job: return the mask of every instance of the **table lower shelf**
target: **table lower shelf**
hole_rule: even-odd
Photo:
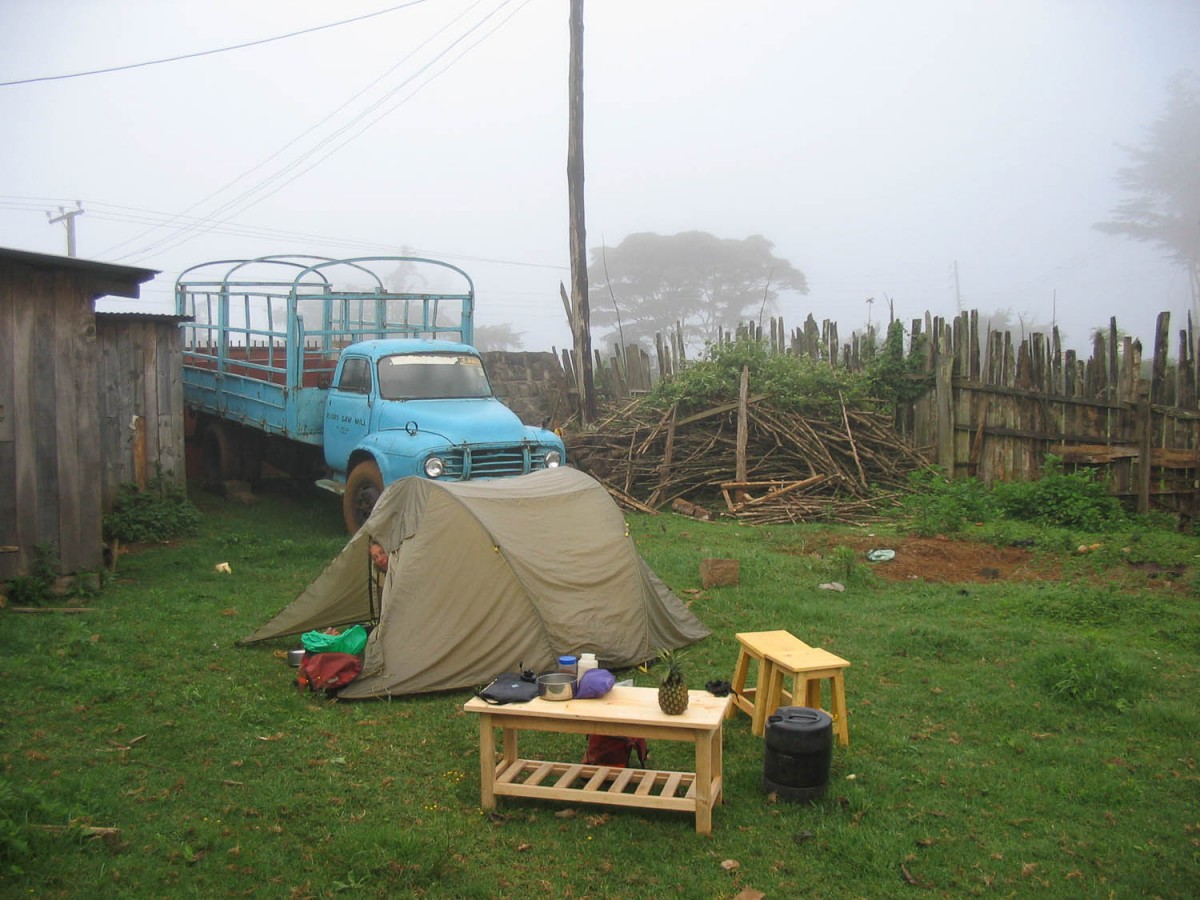
[[[525,797],[587,803],[696,812],[696,774],[689,772],[627,768],[535,760],[518,759],[511,762],[500,761],[497,765],[494,792],[498,796]],[[713,803],[721,802],[721,778],[714,778],[710,795]]]

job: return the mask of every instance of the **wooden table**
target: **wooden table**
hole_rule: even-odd
[[[718,698],[704,691],[689,691],[689,708],[681,715],[669,716],[658,708],[656,688],[617,686],[600,699],[549,701],[538,698],[525,703],[492,705],[476,697],[464,704],[464,711],[480,715],[481,807],[492,810],[499,796],[521,797],[694,812],[697,833],[711,834],[713,806],[722,799],[722,725],[731,697]],[[695,746],[695,771],[687,772],[629,768],[519,758],[517,734],[521,730],[582,734],[601,734],[692,742]],[[496,759],[495,728],[503,730],[500,758]]]

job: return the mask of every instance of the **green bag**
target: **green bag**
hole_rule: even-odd
[[[312,631],[304,633],[301,638],[302,644],[307,652],[311,653],[332,652],[338,652],[359,655],[363,653],[368,637],[366,629],[361,625],[355,625],[336,635],[332,635],[319,631]]]

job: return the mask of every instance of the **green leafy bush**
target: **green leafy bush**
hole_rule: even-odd
[[[867,368],[867,381],[873,396],[896,403],[907,403],[921,396],[930,388],[930,380],[924,370],[924,357],[922,351],[928,341],[928,336],[923,334],[918,336],[911,353],[905,354],[905,331],[898,318],[889,325],[886,338]]]
[[[1037,481],[997,483],[994,487],[995,499],[1003,515],[1015,519],[1062,527],[1078,528],[1090,531],[1104,531],[1125,522],[1125,515],[1118,499],[1110,494],[1107,485],[1086,471],[1064,473],[1060,457],[1047,456],[1043,477]]]
[[[161,477],[149,481],[146,491],[140,491],[135,484],[122,484],[113,510],[104,519],[104,534],[126,542],[160,541],[197,533],[201,514],[187,498],[183,489]]]
[[[913,472],[909,478],[910,493],[903,500],[901,506],[902,514],[910,518],[913,530],[921,536],[956,533],[968,524],[985,521],[996,516],[998,510],[994,497],[987,485],[973,477],[954,480],[947,478],[943,470],[932,468]]]
[[[865,376],[832,367],[827,362],[790,354],[771,353],[767,345],[745,338],[732,343],[711,346],[703,360],[690,364],[672,378],[656,385],[650,396],[650,402],[663,409],[677,402],[689,409],[700,409],[721,403],[736,401],[739,395],[742,367],[749,369],[751,392],[771,394],[774,405],[780,409],[810,413],[840,410],[842,403],[860,402],[869,395],[869,382]]]
[[[39,544],[33,549],[32,560],[29,574],[15,577],[4,586],[8,599],[13,605],[30,607],[39,606],[51,597],[51,591],[60,568],[58,552],[51,544]]]

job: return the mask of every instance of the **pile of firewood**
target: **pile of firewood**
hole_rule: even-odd
[[[768,399],[760,395],[695,413],[656,409],[639,399],[604,414],[592,430],[567,436],[569,460],[604,484],[623,507],[651,511],[669,503],[674,510],[702,518],[718,512],[756,523],[815,521],[860,522],[882,515],[907,489],[909,474],[928,464],[924,457],[895,434],[889,417],[875,411],[850,408],[842,404],[825,416],[803,415],[774,408]]]

